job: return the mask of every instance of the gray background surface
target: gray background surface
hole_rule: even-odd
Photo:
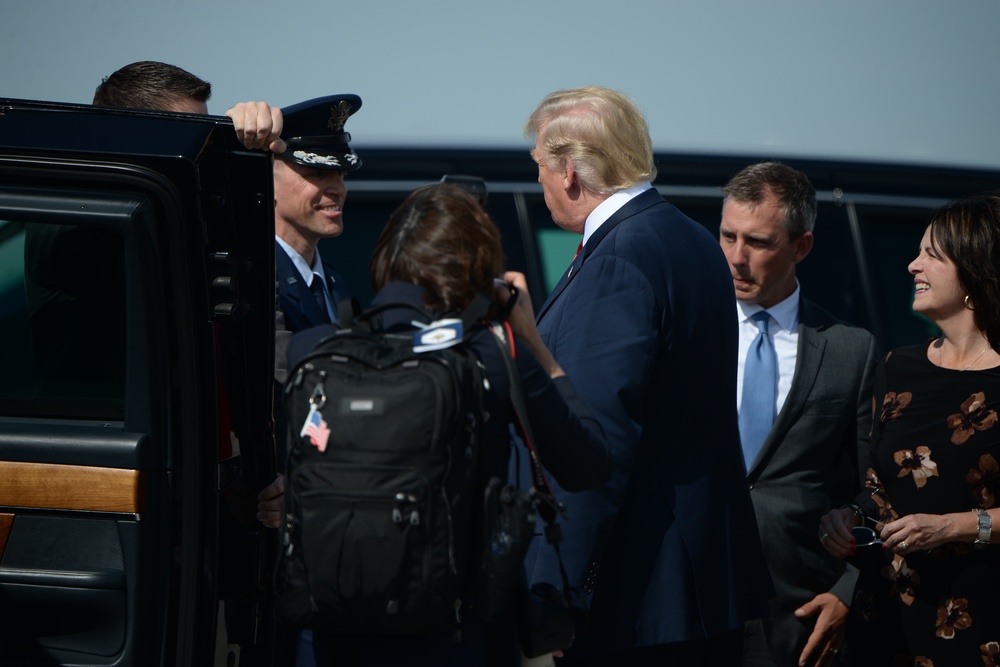
[[[656,149],[669,151],[822,157],[1000,168],[999,0],[925,1],[873,0],[685,0],[509,0],[487,3],[470,0],[291,0],[284,2],[213,0],[4,0],[0,6],[0,96],[89,103],[100,79],[128,62],[151,59],[175,64],[213,82],[210,112],[220,114],[238,100],[261,99],[281,106],[326,94],[351,91],[362,96],[365,105],[349,124],[355,146],[422,145],[494,147],[529,146],[521,134],[522,122],[546,92],[593,83],[616,88],[631,96],[648,116]]]

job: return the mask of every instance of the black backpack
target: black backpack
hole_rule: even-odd
[[[443,320],[428,329],[404,333],[382,332],[377,313],[402,304],[388,304],[362,314],[352,327],[323,340],[289,374],[284,397],[290,432],[286,477],[285,514],[276,574],[276,613],[285,622],[347,636],[398,637],[426,635],[456,627],[475,574],[479,554],[470,552],[470,522],[481,521],[483,490],[478,469],[484,431],[483,393],[488,385],[484,367],[465,343],[492,302],[480,296],[459,320]]]

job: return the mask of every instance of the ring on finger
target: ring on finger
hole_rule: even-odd
[[[820,536],[819,541],[822,542],[823,542],[830,537],[828,533],[824,533],[824,534]]]
[[[904,541],[898,544],[899,551],[906,551],[909,547],[908,542]]]

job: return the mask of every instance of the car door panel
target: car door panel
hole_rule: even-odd
[[[0,665],[262,665],[270,663],[272,631],[266,593],[268,537],[245,499],[252,497],[275,475],[270,411],[273,364],[273,219],[269,156],[240,148],[228,120],[0,101],[0,348],[9,352],[10,363],[0,366],[0,616]]]

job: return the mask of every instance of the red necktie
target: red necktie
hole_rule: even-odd
[[[573,269],[573,264],[581,251],[583,247],[583,242],[581,241],[578,246],[577,250],[571,262],[571,266],[567,273],[567,277],[571,276]]]

